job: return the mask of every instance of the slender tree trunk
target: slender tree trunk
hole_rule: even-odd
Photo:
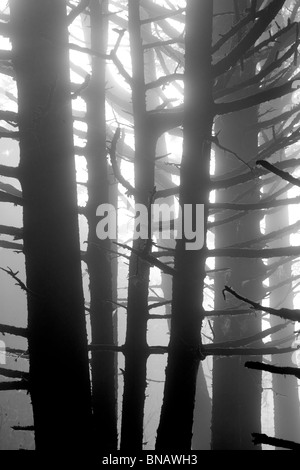
[[[259,450],[259,446],[253,446],[251,432],[260,432],[261,424],[261,374],[253,374],[253,371],[246,371],[243,365],[247,358],[243,357],[215,357],[213,362],[212,450],[228,449],[241,450]],[[216,260],[216,269],[228,269],[225,276],[221,274],[216,275],[215,282],[215,309],[227,308],[229,303],[224,301],[222,293],[225,284],[229,284],[244,292],[247,297],[259,300],[263,297],[261,278],[256,278],[263,270],[262,260],[245,260],[237,258],[220,258]],[[250,131],[251,126],[256,126],[258,118],[258,110],[256,106],[248,110],[219,117],[216,120],[216,132],[222,145],[234,152],[246,162],[256,155],[258,147],[258,137],[256,132]],[[256,212],[245,215],[242,219],[221,226],[215,229],[215,240],[216,248],[230,246],[245,240],[254,239],[260,236],[260,214]],[[214,320],[215,341],[220,342],[240,338],[258,333],[261,329],[261,319],[251,316],[230,317],[222,316]],[[240,192],[248,190],[248,195],[238,202],[258,202],[260,198],[260,190],[256,182],[251,182],[246,186],[240,186],[231,188],[225,191],[219,191],[216,196],[216,202],[231,202],[239,197]],[[220,176],[238,167],[242,164],[231,154],[216,147],[216,174]],[[241,81],[252,76],[255,72],[255,64],[244,64],[243,70],[236,72],[235,79]],[[231,19],[224,25],[223,18],[220,25],[216,26],[216,38],[223,32],[222,28],[231,29]],[[245,12],[249,4],[247,0],[238,2],[239,12]],[[219,6],[222,11],[233,8],[234,3],[230,0]],[[237,99],[241,96],[237,94],[233,97]],[[219,218],[224,219],[224,213]]]
[[[205,377],[204,371],[204,361],[199,366],[197,378],[196,394],[194,416],[193,436],[192,443],[192,450],[210,450],[211,442],[211,423],[212,401],[209,394]]]
[[[20,141],[20,177],[24,200],[24,246],[28,294],[28,338],[30,361],[30,387],[33,409],[36,445],[37,450],[54,450],[86,449],[90,444],[91,405],[85,317],[81,273],[76,185],[71,112],[68,50],[64,46],[68,41],[65,3],[60,0],[26,0],[22,1],[10,0],[11,14],[13,59],[18,89]]]
[[[186,249],[184,237],[176,243],[175,265],[176,273],[173,280],[173,292],[171,332],[164,398],[157,436],[156,450],[165,450],[188,451],[191,447],[194,406],[198,366],[201,358],[201,326],[203,315],[203,292],[205,273],[205,257],[203,250],[193,251]],[[207,204],[209,200],[210,140],[213,118],[211,64],[211,51],[213,6],[211,0],[191,0],[187,3],[186,24],[186,47],[184,145],[181,169],[180,205],[191,204],[194,211],[196,204]]]
[[[148,355],[147,348],[148,293],[150,265],[132,253],[129,268],[128,301],[127,312],[127,328],[125,346],[125,364],[121,440],[121,450],[141,450],[143,445],[143,425],[146,379],[146,368]],[[154,187],[154,161],[157,138],[153,134],[147,123],[145,79],[144,74],[144,56],[141,36],[139,4],[139,0],[129,0],[128,5],[129,31],[132,62],[132,97],[135,137],[135,158],[134,162],[135,174],[135,189],[139,192],[135,198],[135,203],[142,204],[147,207]],[[133,249],[142,251],[145,247],[145,240],[138,239],[133,242]]]
[[[92,55],[92,73],[89,85],[86,91],[86,99],[87,111],[86,116],[88,127],[87,135],[86,154],[88,177],[88,201],[86,212],[89,230],[86,260],[90,279],[90,312],[92,344],[114,344],[113,326],[112,281],[112,263],[107,251],[111,244],[111,240],[98,240],[95,227],[100,220],[95,216],[98,205],[109,203],[109,187],[106,142],[105,99],[105,60]],[[102,449],[117,449],[116,395],[115,386],[115,357],[111,352],[97,351],[92,353],[91,367],[92,375],[92,395],[93,417],[96,436]],[[107,32],[107,1],[91,0],[89,5],[90,19],[91,49],[102,54],[106,54]]]
[[[243,357],[230,358],[215,357],[213,363],[213,408],[212,431],[212,449],[232,449],[236,450],[257,449],[252,443],[251,432],[260,432],[261,422],[261,374],[256,375],[251,371],[245,371],[243,365],[247,358]],[[215,309],[227,308],[229,300],[225,303],[221,293],[225,284],[230,284],[250,298],[255,298],[258,302],[263,296],[261,278],[256,276],[262,273],[263,266],[261,260],[246,260],[235,258],[219,258],[215,264],[218,269],[228,269],[226,279],[221,275],[217,275],[215,283]],[[246,159],[257,152],[257,136],[247,134],[247,128],[250,123],[255,123],[257,116],[255,109],[246,112],[228,116],[222,119],[218,128],[222,129],[221,143]],[[230,317],[224,316],[214,320],[215,341],[220,342],[240,338],[258,333],[261,329],[261,319],[252,316]],[[229,246],[240,241],[260,237],[260,215],[257,213],[244,216],[242,222],[232,223],[220,227],[216,232],[216,247]],[[228,171],[230,162],[223,153],[217,161],[217,171]],[[220,201],[231,201],[239,194],[235,188],[217,196]],[[254,197],[259,201],[259,189],[254,185],[248,200],[243,198],[243,202],[254,202]]]
[[[272,383],[274,402],[274,413],[275,437],[282,438],[298,442],[300,438],[300,408],[298,392],[298,381],[296,377],[290,376],[284,376],[277,374],[272,374]],[[293,302],[292,281],[274,290],[272,288],[283,281],[291,278],[292,274],[292,267],[291,263],[287,263],[279,269],[278,268],[270,278],[269,286],[272,290],[270,294],[270,306],[274,308],[279,308],[283,307],[293,309]],[[268,231],[278,230],[280,228],[289,226],[289,212],[288,207],[282,207],[280,211],[268,217],[266,223]],[[276,366],[295,367],[290,354],[285,354],[276,357]],[[295,326],[293,322],[283,330],[271,338],[274,340],[279,340],[294,333]],[[273,242],[271,246],[275,248],[279,246],[289,246],[290,242],[290,237],[285,237]],[[273,316],[270,319],[271,327],[283,321]]]

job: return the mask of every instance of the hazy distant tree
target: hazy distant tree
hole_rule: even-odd
[[[253,429],[260,433],[261,421],[261,386],[259,373],[255,374],[243,368],[245,357],[215,357],[213,363],[213,404],[212,427],[212,449],[245,449],[259,450],[258,446],[254,447],[251,440]],[[215,130],[221,145],[238,155],[245,163],[254,158],[258,150],[258,136],[255,128],[258,118],[258,107],[251,108],[217,118]],[[259,276],[262,272],[263,266],[262,261],[234,258],[216,258],[216,268],[224,271],[215,276],[215,309],[228,308],[221,293],[225,283],[233,285],[239,290],[243,287],[243,291],[249,296],[258,300],[262,298],[262,280]],[[217,248],[236,245],[240,242],[259,238],[261,214],[257,211],[246,214],[240,213],[240,217],[215,228],[215,243]],[[246,316],[222,316],[215,318],[213,325],[215,342],[222,342],[253,335],[261,331],[261,319],[250,314]],[[215,2],[217,14],[235,9],[235,15],[222,15],[216,18],[214,31],[215,41],[235,24],[242,19],[251,2],[245,1],[234,2],[230,0],[226,2]],[[233,187],[216,192],[216,202],[258,202],[260,198],[260,188],[255,181],[251,181],[246,185]],[[221,176],[236,169],[244,171],[239,160],[231,152],[226,152],[216,146],[216,176]],[[241,70],[238,66],[232,75],[231,82],[238,84],[242,81],[253,78],[256,72],[256,63],[253,59],[245,62]],[[226,45],[228,49],[235,46],[240,39],[242,32],[232,39],[231,44]],[[231,98],[238,99],[245,95],[245,90],[241,89],[235,94],[231,94]],[[220,221],[234,214],[227,211],[215,217]],[[258,8],[262,2],[257,3]]]

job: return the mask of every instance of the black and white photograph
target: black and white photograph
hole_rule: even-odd
[[[202,451],[300,451],[300,0],[0,0],[0,450],[73,457],[79,453],[96,458],[93,470],[109,465],[132,467],[155,465],[203,465]]]

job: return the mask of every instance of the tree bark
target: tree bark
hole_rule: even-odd
[[[124,386],[121,437],[121,450],[140,451],[143,447],[143,423],[146,382],[147,348],[148,293],[150,266],[147,262],[132,252],[129,265],[128,301],[127,308],[127,327],[124,354],[125,358]],[[157,137],[153,134],[152,129],[148,126],[146,106],[146,93],[144,72],[144,54],[142,43],[140,21],[140,0],[128,0],[128,22],[132,63],[132,96],[135,144],[134,168],[135,174],[135,203],[148,207],[151,194],[154,188],[154,161]],[[138,239],[133,242],[133,250],[144,251],[146,240]]]
[[[91,403],[85,315],[81,272],[75,167],[73,143],[68,50],[62,46],[68,42],[65,3],[60,0],[26,0],[22,1],[10,0],[13,55],[13,65],[15,69],[18,91],[20,142],[20,179],[25,203],[23,215],[24,233],[24,247],[28,293],[28,340],[30,360],[30,388],[33,410],[36,446],[37,450],[56,450],[86,449],[90,447]]]
[[[259,450],[253,444],[251,438],[251,432],[260,432],[261,426],[261,374],[256,376],[251,372],[246,374],[243,365],[245,357],[213,357],[212,450]],[[250,131],[250,126],[256,126],[258,118],[258,107],[253,108],[223,116],[219,116],[216,120],[216,134],[220,133],[218,139],[222,146],[227,148],[247,162],[258,150],[258,137],[256,131]],[[256,277],[263,269],[262,261],[257,259],[227,258],[223,259],[216,257],[216,269],[228,269],[225,275],[221,273],[215,276],[215,309],[228,308],[230,299],[225,302],[222,296],[222,290],[227,282],[233,286],[239,286],[239,290],[260,301],[262,290],[261,280]],[[216,256],[221,247],[231,246],[245,240],[259,238],[261,213],[255,212],[244,215],[242,224],[240,220],[215,228],[215,234]],[[216,342],[222,342],[254,335],[261,331],[261,319],[252,316],[236,317],[231,318],[224,316],[214,320],[213,326]],[[216,148],[216,175],[220,176],[236,169],[241,164],[233,155]],[[237,2],[231,0],[224,2],[219,2],[219,9],[235,9],[237,23],[240,15],[244,15],[249,2],[245,0]],[[230,83],[238,83],[243,80],[253,77],[255,73],[255,64],[245,63],[241,71],[235,73]],[[216,195],[216,202],[232,202],[240,193],[240,185],[224,191],[218,191]],[[259,202],[260,198],[260,193],[256,183],[249,182],[247,188],[243,187],[242,191],[251,187],[248,198],[242,198],[242,203]],[[228,21],[221,20],[216,26],[216,35],[223,33],[223,28],[230,29],[232,19],[228,17]],[[232,48],[237,47],[242,35],[242,30],[233,41]],[[233,94],[234,100],[243,97],[243,92]]]
[[[157,436],[156,449],[160,451],[187,451],[191,449],[193,419],[197,373],[201,355],[199,351],[201,347],[201,325],[204,312],[202,307],[205,272],[205,250],[187,251],[184,237],[176,243],[175,263],[176,275],[173,280],[173,294],[170,344],[163,403]],[[207,213],[207,205],[209,201],[210,172],[210,138],[212,130],[213,111],[211,66],[212,23],[213,9],[211,0],[192,0],[187,3],[186,22],[186,45],[184,145],[181,169],[180,205],[189,204],[195,209],[196,204],[205,204],[205,220]]]
[[[99,240],[96,233],[96,227],[99,220],[96,216],[97,206],[110,203],[109,190],[109,184],[106,141],[105,100],[105,60],[93,55],[91,62],[92,74],[88,87],[84,95],[87,107],[86,119],[88,127],[86,149],[86,156],[88,176],[88,201],[86,209],[86,213],[89,230],[86,258],[89,276],[91,336],[93,344],[114,344],[112,289],[112,265],[107,249],[111,249],[111,239]],[[93,421],[95,434],[102,449],[117,450],[117,427],[115,377],[115,356],[109,352],[101,352],[93,351],[91,360]],[[90,35],[91,49],[101,54],[106,54],[107,32],[107,15],[107,1],[101,3],[97,0],[90,0],[89,4],[90,18]]]

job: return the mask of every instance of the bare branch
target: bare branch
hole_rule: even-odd
[[[0,191],[0,202],[6,202],[11,203],[15,205],[23,205],[24,203],[23,197],[22,199],[21,197],[14,195],[10,194],[4,191]]]
[[[8,334],[16,336],[20,336],[26,338],[27,338],[28,334],[28,332],[27,328],[18,327],[7,325],[0,324],[0,333],[4,334]]]
[[[283,375],[285,376],[288,375],[294,376],[300,379],[300,369],[295,367],[281,367],[269,364],[258,362],[247,361],[244,365],[247,368],[263,371],[266,371],[272,373]]]
[[[4,165],[0,165],[0,175],[2,176],[14,178],[18,178],[19,172],[19,168],[17,167],[12,167]]]
[[[0,270],[4,271],[6,273],[16,281],[16,283],[15,285],[19,286],[21,289],[22,290],[32,295],[36,295],[34,292],[27,288],[27,286],[21,281],[17,275],[18,275],[19,271],[15,272],[13,272],[11,268],[8,267],[7,269],[0,267]]]
[[[0,382],[0,391],[17,390],[28,390],[29,388],[29,386],[28,381],[24,380],[17,380],[19,381]]]
[[[277,99],[285,95],[294,91],[293,84],[295,80],[294,79],[287,82],[282,85],[275,87],[270,87],[262,91],[255,94],[239,100],[223,103],[217,103],[214,105],[215,113],[219,115],[223,115],[229,113],[240,111],[251,107],[256,106],[265,102]]]
[[[28,380],[29,376],[29,374],[25,372],[14,370],[3,368],[0,367],[0,375],[10,378],[17,378],[24,379]]]
[[[123,65],[115,53],[112,51],[109,56],[110,59],[112,60],[119,72],[123,77],[128,84],[132,87],[133,85],[133,79],[125,69]]]
[[[266,161],[262,160],[257,160],[256,164],[261,166],[271,172],[279,176],[283,179],[289,182],[298,187],[300,187],[300,180],[296,178],[295,178],[287,172],[281,170],[277,167]]]
[[[250,49],[265,31],[267,27],[280,11],[283,6],[284,6],[285,0],[274,0],[267,5],[264,9],[259,12],[259,16],[258,20],[254,24],[254,25],[241,41],[239,41],[236,47],[232,49],[230,53],[213,66],[213,72],[215,77],[219,76],[228,70],[236,63],[242,58],[246,51]]]
[[[18,114],[12,111],[0,110],[0,120],[3,120],[9,123],[17,123],[18,121]]]
[[[212,50],[212,54],[214,53],[223,46],[226,42],[240,31],[243,27],[248,25],[251,21],[255,20],[260,14],[259,12],[255,12],[251,11],[250,14],[249,14],[240,21],[234,25],[231,29],[226,32],[228,33],[223,34],[219,40],[213,45]]]
[[[85,9],[89,6],[90,0],[81,0],[76,7],[73,8],[70,12],[67,17],[67,24],[70,25],[80,14],[84,12]]]
[[[79,96],[80,96],[83,91],[87,89],[90,83],[91,77],[91,75],[87,74],[82,84],[71,94],[71,98],[74,99],[75,99]]]
[[[116,155],[116,149],[118,141],[120,137],[121,129],[118,127],[115,132],[111,142],[111,145],[109,151],[110,156],[111,160],[111,163],[114,175],[118,182],[123,185],[126,190],[128,195],[136,195],[137,193],[136,189],[124,178],[118,165]]]
[[[12,426],[12,429],[15,431],[33,431],[35,430],[34,426]]]
[[[15,131],[11,131],[4,129],[6,128],[1,127],[0,130],[0,138],[9,138],[18,140],[20,135],[19,132]]]
[[[252,433],[253,441],[254,445],[258,445],[263,444],[279,447],[292,450],[300,450],[300,444],[296,443],[292,441],[282,439],[271,437],[265,434],[256,433]]]
[[[173,81],[179,80],[183,81],[184,79],[184,74],[180,73],[175,73],[167,75],[161,77],[154,81],[145,84],[147,90],[155,88],[162,86],[164,86]]]
[[[296,321],[300,321],[300,310],[283,308],[279,309],[275,309],[270,307],[263,306],[257,302],[251,300],[241,295],[236,292],[231,288],[229,286],[225,286],[223,290],[223,294],[225,298],[225,291],[230,293],[239,300],[240,300],[249,304],[256,310],[264,311],[268,313],[282,318],[286,320]]]
[[[210,345],[210,347],[223,348],[227,348],[225,347],[232,348],[241,347],[260,341],[264,338],[277,332],[280,331],[286,327],[288,323],[281,323],[283,324],[276,325],[273,327],[271,327],[260,332],[254,335],[236,340],[222,342],[218,343],[214,343]]]
[[[0,240],[0,247],[2,248],[9,249],[13,250],[17,252],[22,252],[23,250],[23,246],[24,245],[13,242],[12,242],[5,240]]]
[[[141,20],[140,23],[141,25],[146,24],[153,22],[157,23],[156,22],[176,16],[183,13],[185,10],[185,8],[181,8],[177,9],[175,11],[171,10],[170,11],[158,16]]]
[[[143,45],[143,49],[146,50],[153,48],[157,48],[178,43],[182,44],[184,42],[183,35],[184,34],[181,34],[176,38],[164,41],[157,41]]]
[[[276,257],[280,257],[284,256],[289,257],[291,256],[296,257],[300,256],[300,246],[287,246],[289,247],[269,248],[258,249],[238,248],[222,248],[207,250],[207,257],[226,257],[251,258],[258,258],[267,259]]]
[[[90,55],[98,57],[102,59],[107,60],[111,59],[111,56],[106,54],[99,53],[98,51],[85,47],[83,47],[73,43],[68,43],[67,46],[70,50],[75,50],[75,51]]]
[[[298,196],[293,198],[277,199],[264,202],[263,199],[261,202],[252,204],[248,203],[243,204],[233,203],[211,203],[209,206],[210,209],[223,210],[246,211],[245,212],[256,210],[272,209],[273,208],[287,205],[296,204],[300,204],[300,196]]]
[[[211,355],[216,356],[227,356],[225,357],[234,356],[254,356],[271,355],[284,354],[296,351],[296,348],[288,347],[284,348],[270,347],[266,347],[266,346],[258,348],[226,348],[228,347],[222,348],[214,348],[210,346],[203,346],[203,353],[207,356]]]
[[[175,269],[160,261],[153,256],[143,252],[143,251],[136,250],[133,248],[127,245],[118,243],[116,242],[112,242],[115,244],[121,247],[129,250],[133,253],[153,266],[157,266],[160,270],[166,274],[172,275],[176,275],[176,271]]]

